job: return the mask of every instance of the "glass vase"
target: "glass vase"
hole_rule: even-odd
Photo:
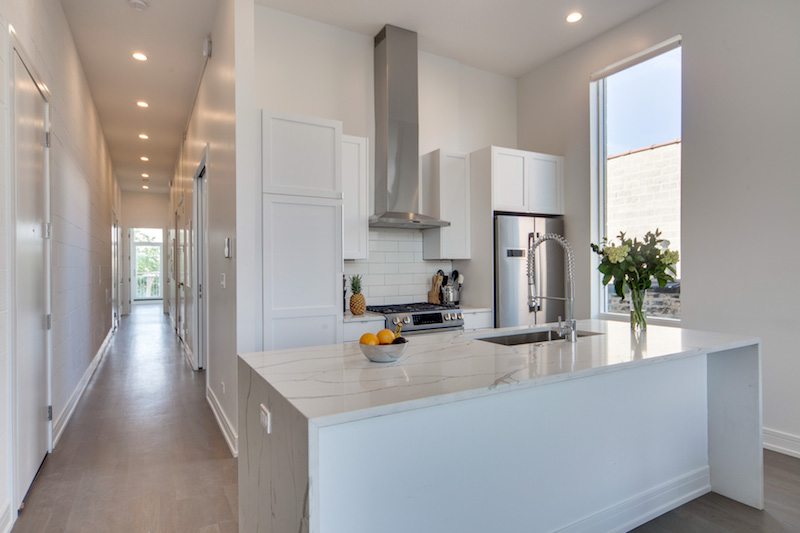
[[[631,316],[631,330],[635,332],[638,331],[646,331],[647,327],[646,319],[644,311],[644,304],[646,289],[641,289],[631,288],[630,314]]]

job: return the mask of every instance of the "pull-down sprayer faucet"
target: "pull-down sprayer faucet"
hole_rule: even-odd
[[[559,319],[558,334],[570,342],[576,342],[577,338],[576,323],[574,316],[574,258],[571,246],[563,236],[553,233],[547,233],[539,237],[534,233],[530,233],[528,243],[528,300],[529,310],[533,311],[537,304],[537,299],[549,299],[567,301],[567,319],[566,324],[562,326],[561,317]],[[536,292],[535,269],[535,251],[538,246],[548,240],[558,242],[564,250],[568,265],[568,298],[537,296]]]

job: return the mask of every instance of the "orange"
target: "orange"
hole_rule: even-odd
[[[395,340],[395,336],[393,332],[389,329],[383,329],[377,333],[377,338],[380,342],[381,345],[390,344]]]
[[[378,345],[380,344],[379,340],[377,336],[371,333],[366,333],[362,335],[359,342],[366,345]]]

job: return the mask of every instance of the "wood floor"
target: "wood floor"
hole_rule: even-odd
[[[765,476],[765,511],[759,511],[714,493],[709,493],[686,504],[647,523],[634,530],[637,533],[793,533],[800,532],[800,459],[765,450],[764,472]]]
[[[228,533],[237,531],[237,468],[204,397],[205,373],[192,372],[185,362],[178,341],[159,304],[136,306],[133,315],[123,318],[121,327],[53,454],[48,457],[30,491],[12,533],[45,532],[72,532]],[[634,530],[638,533],[779,533],[800,532],[800,460],[765,450],[765,511],[758,511],[711,492]]]
[[[237,531],[237,466],[222,436],[205,398],[205,372],[192,372],[185,361],[179,343],[159,303],[134,306],[134,314],[123,318],[119,330],[55,450],[46,460],[28,495],[13,532],[115,532],[224,533]]]

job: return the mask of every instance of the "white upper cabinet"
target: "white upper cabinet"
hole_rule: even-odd
[[[439,150],[422,155],[422,180],[425,198],[425,214],[450,222],[450,226],[424,230],[423,235],[423,259],[432,260],[469,259],[471,254],[470,241],[470,165],[469,154]]]
[[[563,198],[563,157],[530,152],[526,159],[528,166],[529,174],[527,195],[528,199],[528,212],[539,214],[546,214],[559,215],[564,213]]]
[[[489,152],[489,157],[482,157],[477,160],[487,162],[489,166],[481,169],[485,179],[491,179],[492,203],[492,210],[525,213],[559,215],[564,213],[563,198],[563,157],[520,150],[492,146],[477,153]]]
[[[342,183],[344,208],[343,213],[343,259],[364,259],[368,258],[369,208],[368,186],[369,180],[368,171],[369,167],[368,142],[367,138],[342,135]]]
[[[528,212],[528,166],[527,153],[519,150],[496,147],[492,147],[491,170],[493,205],[494,210],[499,211]]]
[[[342,199],[341,159],[342,139],[341,122],[324,119],[305,117],[264,110],[262,117],[262,168],[264,193]]]

